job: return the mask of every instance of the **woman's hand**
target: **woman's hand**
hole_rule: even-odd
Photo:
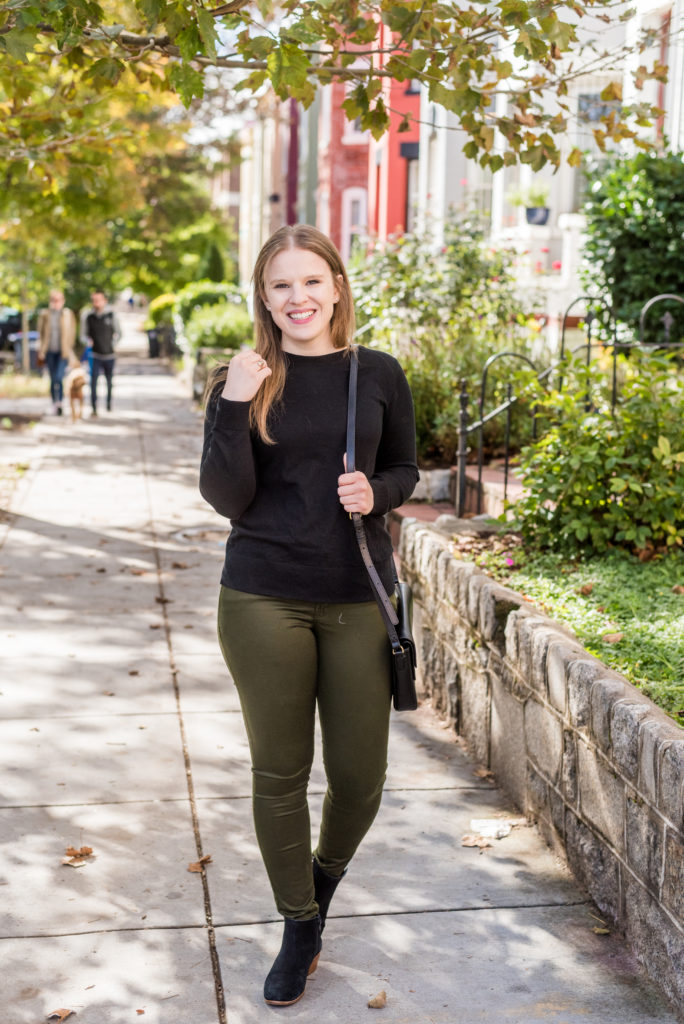
[[[254,397],[265,380],[272,372],[264,360],[254,350],[244,350],[239,352],[231,359],[224,387],[222,393],[222,397],[234,401],[249,401]]]
[[[350,513],[357,512],[363,515],[369,514],[372,510],[374,503],[374,495],[370,484],[365,474],[359,471],[352,473],[346,473],[346,453],[344,459],[345,473],[338,478],[338,493],[340,501],[346,511]]]

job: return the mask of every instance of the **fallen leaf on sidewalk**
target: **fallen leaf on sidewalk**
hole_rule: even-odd
[[[173,603],[172,599],[171,599],[157,595],[155,598],[155,601],[160,604]]]
[[[72,1009],[60,1008],[48,1014],[46,1020],[57,1021],[57,1024],[67,1019],[71,1015],[75,1013]]]
[[[602,636],[602,642],[607,643],[618,643],[624,638],[624,634],[621,632],[616,632],[614,633],[607,633]]]
[[[187,870],[193,873],[201,873],[203,866],[212,862],[212,856],[209,854],[202,856],[198,862],[190,863]]]
[[[148,570],[137,568],[131,568],[130,573],[137,576],[141,576],[146,574]]]
[[[492,845],[485,837],[469,834],[462,836],[462,846],[467,847],[478,847],[482,850]]]
[[[139,670],[135,669],[129,669],[128,672],[129,676],[138,676],[139,674]]]
[[[591,930],[598,935],[607,935],[611,934],[610,929],[594,926]]]
[[[137,1009],[136,1012],[137,1015],[144,1015],[145,1011],[144,1009]]]
[[[79,850],[72,846],[68,846],[65,851],[66,855],[61,861],[62,865],[70,866],[76,868],[83,866],[87,863],[86,858],[93,856],[93,848],[86,846],[82,846]]]
[[[182,570],[187,569],[188,567],[187,563],[178,561],[174,561],[171,566],[173,569]]]
[[[485,768],[481,767],[474,770],[473,774],[477,777],[489,781],[493,781],[494,777],[493,772]]]
[[[379,993],[369,999],[368,1004],[368,1008],[384,1008],[387,1002],[387,998],[385,990],[381,990]]]

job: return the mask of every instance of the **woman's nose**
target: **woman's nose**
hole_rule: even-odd
[[[294,282],[291,295],[291,302],[298,303],[302,301],[306,298],[306,289],[303,282]]]

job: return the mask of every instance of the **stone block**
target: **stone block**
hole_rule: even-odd
[[[657,805],[658,791],[658,774],[661,750],[669,741],[676,741],[682,737],[681,729],[659,709],[651,707],[648,714],[639,723],[639,770],[638,787],[641,794],[653,804]]]
[[[437,559],[436,574],[436,592],[435,597],[440,600],[445,599],[447,592],[447,567],[453,556],[448,550],[442,550],[439,554]]]
[[[614,920],[619,920],[621,916],[621,900],[620,867],[618,859],[613,853],[569,808],[565,815],[565,846],[569,865],[578,881],[585,886],[602,912],[606,913]]]
[[[563,734],[563,756],[561,784],[563,793],[570,806],[576,806],[578,797],[577,763],[576,736],[571,730],[565,730]]]
[[[568,717],[575,728],[589,733],[591,722],[591,694],[595,681],[607,672],[606,668],[601,662],[586,656],[582,658],[577,658],[569,662],[566,671]]]
[[[605,836],[620,853],[624,850],[624,784],[607,765],[595,749],[580,740],[578,744],[578,773],[579,781],[580,813],[591,825]]]
[[[467,589],[466,593],[460,595],[459,610],[463,616],[474,629],[478,629],[480,622],[480,599],[483,588],[490,582],[489,577],[480,572],[472,574],[468,580]]]
[[[665,844],[665,868],[662,889],[662,902],[678,920],[684,930],[684,838],[668,829]]]
[[[418,554],[418,573],[435,595],[437,594],[437,561],[440,554],[444,549],[445,541],[436,531],[429,530],[421,537],[420,550]]]
[[[591,696],[591,731],[599,747],[606,753],[610,752],[611,742],[611,723],[613,706],[619,700],[624,699],[628,692],[627,683],[616,676],[607,675],[596,680]]]
[[[412,500],[418,502],[428,501],[428,479],[424,471],[419,473],[419,478],[415,486],[411,496]]]
[[[557,783],[561,774],[563,742],[561,721],[552,711],[532,697],[525,702],[524,715],[524,726],[527,754],[552,783]]]
[[[639,772],[639,723],[649,712],[650,703],[642,700],[637,703],[627,700],[621,700],[614,703],[611,720],[611,730],[612,758],[624,775],[632,781],[636,782]]]
[[[659,761],[659,794],[658,807],[678,832],[684,832],[684,732],[681,740],[669,741],[662,745]]]
[[[637,958],[646,968],[650,976],[659,983],[669,997],[680,1007],[684,1006],[684,934],[673,922],[653,897],[633,876],[625,872],[624,879],[625,927],[627,939]]]
[[[527,760],[526,767],[526,784],[525,801],[523,807],[525,813],[537,819],[541,817],[550,815],[549,790],[547,782],[536,770],[532,763]]]
[[[579,644],[575,643],[570,638],[562,637],[553,642],[548,648],[546,660],[546,690],[551,704],[562,714],[566,714],[568,685],[567,676],[571,665],[577,660],[587,656]]]
[[[523,706],[504,687],[500,678],[490,672],[491,712],[490,756],[489,766],[500,783],[517,806],[521,808],[525,806],[525,773],[526,755],[524,741]]]
[[[471,576],[480,573],[479,569],[474,563],[464,562],[452,556],[446,568],[445,580],[446,586],[445,598],[454,608],[465,621],[466,617],[464,610],[467,604],[467,585]]]
[[[414,518],[404,518],[401,524],[401,529],[398,547],[398,553],[404,567],[409,571],[411,567],[415,567],[415,545],[418,521]]]
[[[505,655],[512,664],[517,664],[519,660],[519,638],[520,620],[533,614],[533,609],[531,605],[525,604],[519,608],[511,612],[508,617],[505,628]]]
[[[498,651],[505,654],[505,632],[507,620],[510,613],[520,607],[523,602],[523,598],[492,580],[482,586],[480,594],[480,609],[479,628],[484,639]]]
[[[553,789],[549,786],[550,821],[556,835],[556,842],[553,844],[558,853],[564,855],[564,841],[566,804],[560,795]]]
[[[628,796],[626,803],[626,832],[627,860],[633,870],[654,896],[658,897],[663,860],[665,826],[662,819],[653,814],[643,801]]]
[[[545,664],[547,647],[554,636],[553,628],[549,620],[539,614],[531,614],[516,619],[518,633],[517,654],[517,669],[522,679],[532,688],[537,689],[540,694],[545,697],[544,673],[541,667]]]
[[[477,761],[484,764],[489,764],[489,738],[490,704],[489,686],[486,674],[482,670],[478,671],[474,665],[469,664],[461,670],[460,710],[461,714],[461,733],[467,740]]]

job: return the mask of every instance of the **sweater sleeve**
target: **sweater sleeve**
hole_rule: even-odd
[[[411,392],[404,373],[399,364],[393,361],[395,370],[391,385],[392,391],[387,405],[380,444],[376,456],[375,471],[369,481],[374,495],[373,515],[384,515],[410,498],[419,478],[417,464],[415,419]]]
[[[213,395],[208,404],[205,418],[204,441],[200,470],[199,488],[202,496],[219,514],[231,519],[237,519],[250,505],[256,493],[256,472],[249,425],[249,402],[232,401]]]

